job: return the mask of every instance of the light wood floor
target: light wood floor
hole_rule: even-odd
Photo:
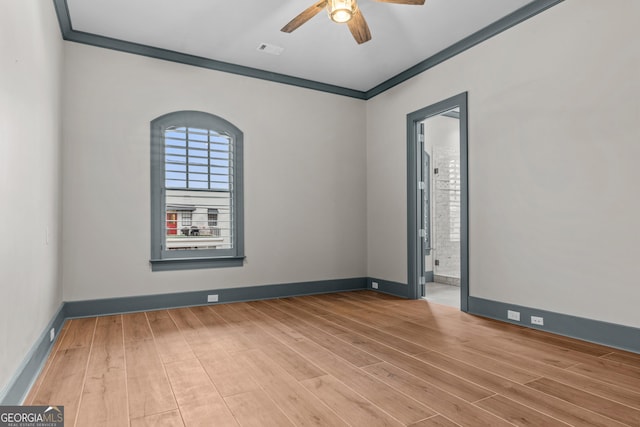
[[[214,305],[67,321],[43,372],[24,403],[65,405],[66,426],[318,426],[509,426],[640,426],[640,355],[471,316],[452,308],[422,301],[409,301],[367,291],[256,302]]]

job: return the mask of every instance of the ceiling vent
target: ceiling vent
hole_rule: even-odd
[[[262,43],[258,46],[257,50],[265,53],[278,56],[279,55],[284,51],[284,48],[270,44],[266,43]]]

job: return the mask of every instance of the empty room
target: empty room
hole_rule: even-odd
[[[217,0],[0,0],[0,223],[3,227],[0,263],[0,426],[416,426],[640,426],[640,223],[640,167],[640,1],[631,0],[275,0],[225,2]]]

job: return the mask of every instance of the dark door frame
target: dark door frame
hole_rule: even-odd
[[[421,289],[420,278],[424,273],[424,259],[421,260],[423,243],[420,233],[421,215],[422,210],[421,203],[422,197],[418,184],[422,157],[420,152],[422,144],[418,140],[418,127],[421,122],[430,117],[438,115],[459,106],[460,114],[460,161],[461,183],[461,234],[460,242],[461,260],[460,307],[462,311],[468,311],[469,286],[469,249],[468,216],[468,120],[467,91],[411,113],[407,115],[407,229],[408,281],[408,298],[417,299],[421,297]]]

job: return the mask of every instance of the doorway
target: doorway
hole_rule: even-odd
[[[422,179],[426,188],[422,191],[424,208],[422,213],[425,231],[425,248],[424,272],[425,280],[425,298],[441,304],[460,307],[460,191],[460,139],[459,106],[445,112],[427,118],[419,124],[419,134],[418,138],[421,143],[423,160]]]
[[[176,235],[177,233],[177,212],[171,211],[173,212],[167,212],[166,215],[166,229],[167,235]]]
[[[469,292],[468,281],[468,216],[467,147],[467,94],[463,93],[407,115],[408,191],[408,238],[409,298],[425,298],[441,303],[456,306],[466,312]]]

